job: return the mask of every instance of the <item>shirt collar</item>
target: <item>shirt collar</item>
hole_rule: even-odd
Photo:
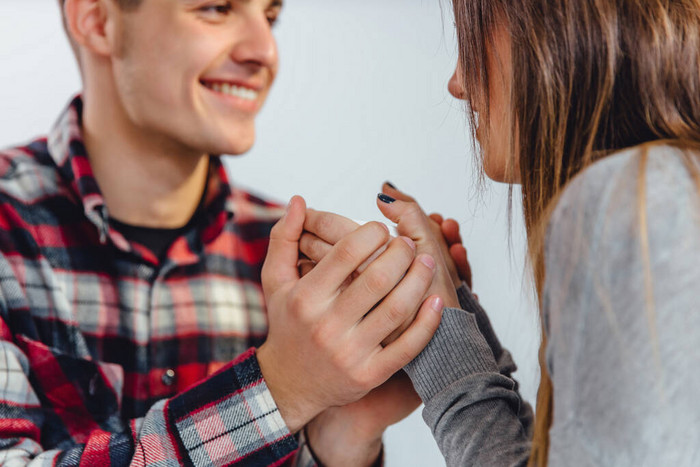
[[[57,167],[59,174],[69,185],[72,191],[82,202],[86,217],[99,229],[101,242],[105,243],[108,237],[120,248],[130,250],[128,243],[118,231],[109,228],[107,208],[94,175],[84,143],[82,124],[83,101],[81,96],[77,94],[59,117],[48,137],[48,150]],[[223,164],[218,156],[211,156],[206,197],[204,201],[207,222],[215,224],[208,226],[209,235],[218,234],[223,228],[222,223],[234,216],[234,203],[232,190]]]

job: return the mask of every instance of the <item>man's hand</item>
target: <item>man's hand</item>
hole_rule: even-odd
[[[391,240],[385,225],[375,222],[362,226],[335,244],[315,267],[302,278],[297,267],[300,240],[306,216],[306,208],[303,199],[296,197],[291,200],[286,214],[271,231],[269,251],[262,272],[262,281],[270,322],[268,340],[258,349],[257,357],[265,380],[290,431],[295,432],[328,407],[345,405],[359,400],[374,388],[382,384],[411,360],[427,345],[439,324],[442,301],[438,296],[423,302],[434,275],[435,261],[428,255],[415,255],[415,244],[405,237]],[[362,263],[388,242],[387,249],[347,286],[346,280]],[[409,317],[417,314],[416,320],[390,345],[384,346],[380,343]]]
[[[424,232],[418,240],[420,247],[419,251],[429,252],[433,258],[442,259],[438,263],[440,273],[434,281],[441,277],[444,286],[448,286],[447,276],[452,281],[453,287],[443,287],[444,299],[452,299],[449,306],[458,306],[455,289],[461,285],[464,280],[471,289],[471,271],[459,231],[459,224],[453,219],[444,220],[439,214],[425,215],[413,198],[385,184],[383,188],[384,193],[415,208],[416,214],[415,218],[419,220]],[[359,227],[356,222],[337,214],[308,209],[303,234],[300,241],[300,250],[305,258],[303,271],[307,272],[330,251],[334,245]],[[386,345],[398,337],[412,323],[414,316],[409,316],[403,324],[382,343]],[[359,269],[359,271],[369,263],[365,262]],[[438,289],[434,288],[432,294]]]

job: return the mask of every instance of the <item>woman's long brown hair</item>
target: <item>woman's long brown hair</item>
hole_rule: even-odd
[[[528,239],[528,251],[538,294],[541,298],[545,277],[543,248],[549,214],[566,184],[584,168],[617,150],[664,139],[676,145],[697,148],[700,141],[700,0],[453,0],[464,92],[473,109],[468,114],[475,132],[477,120],[488,121],[490,113],[488,55],[492,49],[494,33],[500,24],[511,34],[512,74],[510,135],[489,135],[482,123],[481,145],[487,153],[490,138],[510,137],[513,151],[519,162],[518,177],[522,184],[523,209]],[[540,354],[541,380],[538,392],[531,465],[547,465],[549,434],[553,411],[551,381],[545,359],[546,333],[544,328]],[[689,170],[698,165],[688,162]]]

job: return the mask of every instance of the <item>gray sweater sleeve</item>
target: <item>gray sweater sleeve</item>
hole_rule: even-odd
[[[642,248],[638,195],[639,150],[626,151],[595,164],[569,184],[553,215],[546,247],[547,278],[543,298],[545,317],[549,334],[548,360],[554,383],[554,420],[550,435],[550,465],[699,465],[700,413],[692,388],[700,385],[700,373],[694,370],[700,365],[700,314],[695,299],[700,281],[700,212],[698,193],[676,148],[658,147],[651,151],[645,177],[649,248]],[[480,465],[525,465],[529,455],[529,407],[523,404],[508,370],[508,353],[502,353],[483,311],[474,300],[461,303],[465,310],[446,309],[439,331],[424,352],[406,368],[425,404],[424,416],[449,466]]]

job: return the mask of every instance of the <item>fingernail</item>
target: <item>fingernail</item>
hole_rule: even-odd
[[[432,256],[428,255],[421,255],[419,258],[420,261],[430,269],[434,269],[436,264],[435,265],[435,261]]]
[[[415,250],[416,247],[414,241],[408,237],[402,236],[403,237],[399,237],[403,240],[408,244],[411,249]]]
[[[391,188],[396,190],[397,189],[391,182],[387,181],[384,182],[384,183]]]
[[[436,297],[435,297],[430,300],[430,304],[429,306],[435,311],[439,313],[441,313],[443,309],[443,301],[440,296]]]
[[[381,193],[379,194],[378,195],[378,199],[383,202],[387,204],[390,204],[396,201],[395,199],[385,194]]]

